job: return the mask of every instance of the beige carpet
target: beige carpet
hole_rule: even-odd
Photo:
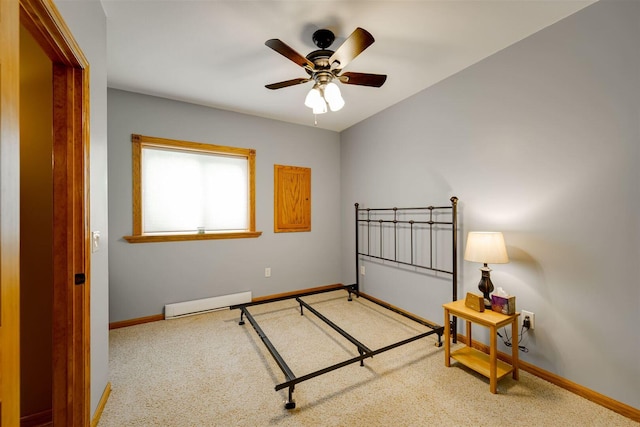
[[[444,367],[444,349],[435,347],[436,337],[425,338],[365,360],[364,368],[356,363],[297,385],[294,392],[295,410],[283,409],[288,389],[275,392],[275,385],[284,382],[284,376],[249,323],[238,326],[240,311],[223,310],[212,313],[112,330],[110,337],[110,378],[112,390],[98,427],[153,426],[487,426],[639,426],[635,422],[522,371],[518,382],[508,377],[498,382],[498,395],[489,393],[488,380],[457,364],[449,368]],[[356,347],[337,334],[311,313],[300,316],[298,304],[290,300],[249,308],[296,376],[300,376],[358,355]],[[348,303],[344,290],[303,298],[372,350],[428,330],[361,298]]]

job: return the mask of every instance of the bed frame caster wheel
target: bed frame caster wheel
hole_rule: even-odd
[[[295,409],[296,405],[294,401],[289,401],[285,402],[285,408],[289,410],[291,409]]]

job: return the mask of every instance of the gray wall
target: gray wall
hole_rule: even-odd
[[[110,322],[137,318],[162,313],[165,304],[252,290],[254,297],[331,284],[340,282],[340,251],[336,249],[340,240],[340,150],[338,133],[270,120],[112,89],[108,89],[109,149],[110,313]],[[258,239],[244,239],[129,244],[121,237],[132,233],[132,188],[131,133],[174,139],[256,149],[256,229],[264,233]],[[308,167],[312,170],[312,232],[273,233],[273,172],[274,164]],[[265,267],[271,267],[271,278],[263,277]]]
[[[503,231],[512,263],[492,266],[494,283],[517,296],[517,307],[536,313],[536,328],[524,342],[530,353],[520,353],[523,360],[627,404],[640,409],[640,340],[637,330],[640,319],[639,261],[640,257],[639,131],[640,75],[640,3],[628,1],[601,1],[472,66],[454,76],[341,133],[342,151],[343,282],[353,281],[352,203],[356,200],[366,207],[445,203],[452,194],[460,197],[461,298],[469,291],[477,291],[480,265],[461,260],[467,231],[488,229]],[[377,296],[442,322],[440,301],[431,297],[436,286],[412,273],[403,283],[375,280],[368,267],[363,286],[365,291],[375,290]]]
[[[90,227],[92,231],[100,231],[102,239],[99,250],[91,255],[91,412],[93,416],[108,381],[109,338],[108,333],[108,308],[109,304],[108,295],[109,282],[108,271],[108,215],[107,172],[107,96],[106,92],[107,80],[106,51],[106,18],[100,2],[96,0],[78,1],[59,1],[55,3],[90,64],[90,218]]]

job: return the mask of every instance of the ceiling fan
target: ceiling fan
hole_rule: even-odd
[[[319,49],[311,52],[305,58],[279,39],[269,39],[264,44],[305,69],[309,77],[293,79],[266,85],[267,89],[279,89],[313,81],[314,85],[305,100],[305,105],[313,109],[314,114],[321,114],[327,112],[327,104],[332,111],[336,111],[342,108],[344,104],[340,91],[334,80],[347,84],[375,87],[381,87],[387,79],[386,75],[342,71],[351,61],[366,49],[375,41],[372,35],[367,31],[358,27],[335,51],[328,49],[335,40],[335,36],[333,32],[327,29],[320,29],[314,32],[312,38],[314,43]]]

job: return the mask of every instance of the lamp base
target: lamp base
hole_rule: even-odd
[[[478,285],[478,288],[482,293],[484,297],[484,302],[485,308],[491,308],[491,299],[490,295],[494,288],[493,284],[490,278],[490,273],[491,269],[490,269],[485,262],[484,267],[480,268],[481,273],[482,273],[480,281]]]

